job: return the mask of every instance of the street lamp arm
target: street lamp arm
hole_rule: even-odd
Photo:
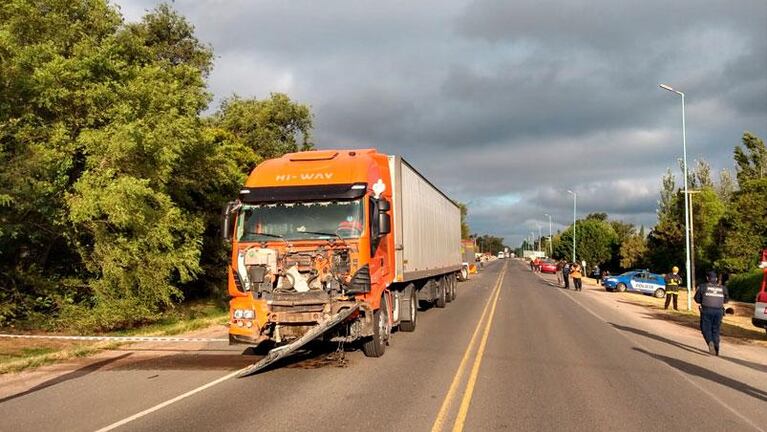
[[[670,91],[679,95],[684,96],[684,93],[680,91],[676,90],[669,86],[665,84],[659,84],[659,88],[660,87],[666,90]]]

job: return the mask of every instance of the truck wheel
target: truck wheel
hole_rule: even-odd
[[[447,303],[447,296],[445,283],[444,279],[443,279],[436,283],[438,284],[437,291],[437,297],[434,305],[438,308],[445,308]]]
[[[665,290],[658,288],[654,293],[654,297],[659,298],[664,298],[665,296]]]
[[[456,298],[457,281],[455,277],[450,276],[449,278],[450,282],[450,291],[451,301],[454,301]]]
[[[625,292],[626,290],[626,285],[622,283],[618,283],[616,286],[616,290],[619,292]]]
[[[452,279],[454,279],[451,274],[447,276],[445,276],[442,280],[445,287],[446,295],[446,302],[448,303],[452,302],[453,298]]]
[[[407,289],[410,293],[410,298],[409,315],[407,321],[403,320],[400,322],[399,329],[404,332],[412,332],[416,330],[417,319],[418,299],[415,287],[412,285]]]
[[[362,343],[362,348],[363,352],[366,357],[380,357],[384,355],[385,350],[388,337],[389,328],[388,317],[388,311],[385,299],[382,297],[379,309],[373,312],[373,335]]]
[[[459,279],[461,281],[467,281],[469,278],[469,273],[468,268],[464,267],[462,267],[460,272]]]

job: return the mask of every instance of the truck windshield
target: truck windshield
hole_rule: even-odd
[[[351,201],[304,202],[269,204],[243,205],[240,211],[237,229],[237,237],[239,241],[263,241],[281,237],[287,240],[316,239],[333,238],[337,236],[344,238],[357,238],[362,234],[364,218],[363,207],[361,200]]]

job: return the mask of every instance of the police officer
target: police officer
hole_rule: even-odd
[[[708,346],[710,354],[719,356],[721,322],[724,314],[724,304],[728,302],[728,292],[726,286],[718,285],[716,272],[712,271],[707,274],[708,282],[700,285],[697,289],[694,298],[696,302],[700,304],[700,327],[705,341]]]
[[[665,290],[666,294],[664,309],[668,309],[669,306],[673,298],[673,306],[674,310],[678,310],[678,296],[679,286],[681,285],[682,281],[681,277],[678,274],[679,268],[676,266],[672,266],[672,273],[665,275],[665,282],[666,286]]]

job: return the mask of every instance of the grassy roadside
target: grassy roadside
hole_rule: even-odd
[[[0,374],[17,372],[71,359],[89,356],[104,350],[112,349],[131,343],[106,341],[92,342],[49,340],[0,339]],[[175,335],[226,323],[228,318],[228,312],[220,309],[211,303],[198,303],[182,307],[155,323],[140,327],[122,331],[100,334],[114,336],[131,336],[135,335],[150,336],[166,336]]]
[[[663,308],[665,299],[658,299],[651,296],[626,292],[621,293],[615,292],[607,294],[615,296],[617,301],[640,306],[646,308],[648,316],[669,321],[698,330],[700,317],[697,306],[693,301],[692,311],[686,311],[687,299],[687,293],[681,290],[678,299],[679,312],[671,308],[667,310]],[[750,316],[740,316],[726,315],[723,320],[720,335],[731,338],[738,343],[752,344],[767,347],[767,335],[763,329],[756,328],[752,325]],[[586,284],[592,287],[598,287],[595,283],[589,280]]]

